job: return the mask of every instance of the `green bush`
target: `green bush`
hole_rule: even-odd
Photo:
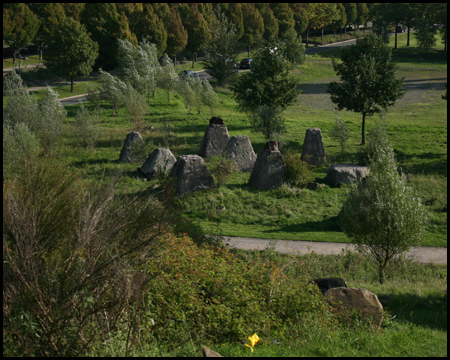
[[[224,156],[217,156],[209,160],[209,166],[211,173],[215,179],[217,187],[220,187],[226,184],[233,172],[234,168],[234,162],[230,159],[228,159]]]
[[[301,155],[299,153],[289,150],[288,150],[283,154],[286,165],[286,177],[287,181],[296,186],[304,186],[314,178],[309,168],[309,164],[301,159]]]

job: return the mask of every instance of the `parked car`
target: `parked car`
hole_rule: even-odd
[[[9,47],[3,47],[3,57],[12,56],[13,56],[13,55],[15,51],[13,48]]]
[[[398,26],[397,24],[396,31],[397,33],[401,33],[405,31],[404,27],[400,24]]]
[[[225,64],[231,63],[233,64],[233,68],[236,68],[237,66],[237,65],[234,61],[234,59],[226,59],[225,62]]]
[[[242,60],[241,59],[240,65],[240,69],[247,68],[251,69],[252,67],[252,60],[251,58],[247,58]]]
[[[197,78],[200,76],[197,73],[191,70],[184,70],[179,73],[179,77],[186,77]]]
[[[33,54],[38,52],[38,48],[37,46],[33,44],[29,44],[22,49],[20,51],[21,54]]]

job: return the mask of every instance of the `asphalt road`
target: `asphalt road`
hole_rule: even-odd
[[[273,246],[275,251],[282,253],[286,253],[298,255],[314,252],[318,254],[328,255],[339,254],[344,250],[356,251],[354,244],[324,242],[302,241],[278,240],[261,239],[253,238],[231,237],[223,236],[224,243],[231,247],[247,250],[261,250]],[[433,263],[441,265],[447,265],[447,248],[435,247],[411,247],[409,252],[407,253],[407,257],[411,258],[420,263]]]

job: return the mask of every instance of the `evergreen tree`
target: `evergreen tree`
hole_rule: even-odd
[[[259,42],[262,38],[264,33],[264,22],[262,17],[255,5],[250,3],[244,3],[242,7],[243,11],[244,27],[244,33],[240,41],[247,46],[248,55],[250,58],[250,47],[255,44]]]
[[[172,8],[169,15],[167,25],[166,25],[168,37],[167,40],[167,47],[166,51],[169,55],[174,57],[185,49],[188,42],[188,34],[182,23],[180,15],[175,8]],[[174,61],[175,65],[176,63],[175,59]]]

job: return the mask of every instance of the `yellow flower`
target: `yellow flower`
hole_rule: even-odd
[[[247,341],[245,345],[246,347],[250,348],[253,353],[253,348],[260,340],[260,339],[256,333],[249,337],[248,337]]]

